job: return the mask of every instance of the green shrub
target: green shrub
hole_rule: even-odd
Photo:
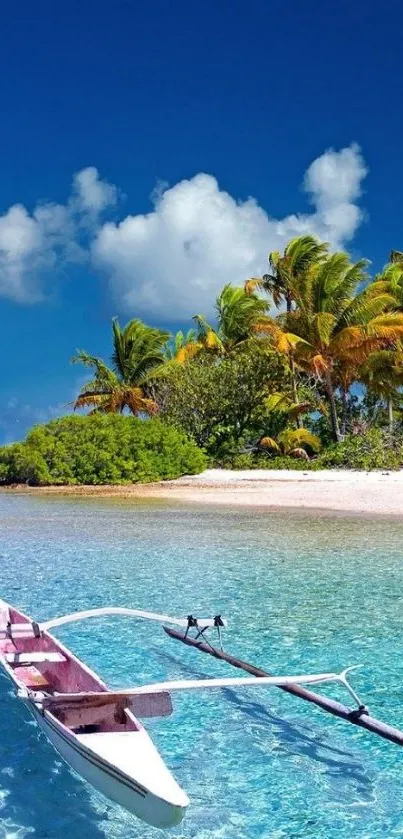
[[[184,474],[196,474],[206,467],[206,459],[202,451],[182,432],[158,419],[144,420],[128,416],[99,414],[88,417],[71,415],[32,429],[24,442],[0,448],[0,482],[5,483],[28,483],[33,485],[68,484],[116,484],[151,481],[176,478]]]
[[[271,458],[261,458],[261,460],[258,468],[265,468],[269,470],[288,470],[307,471],[315,468],[316,461],[307,461],[304,459],[284,455]]]
[[[399,436],[393,436],[378,428],[374,428],[361,435],[348,435],[343,442],[334,444],[321,453],[315,464],[317,468],[330,468],[353,469],[370,471],[376,469],[399,469],[403,463],[403,439]]]
[[[243,453],[229,456],[214,465],[226,468],[241,470],[256,469],[274,470],[291,469],[301,471],[311,470],[316,467],[316,461],[309,461],[287,456],[279,456],[271,457],[263,454]]]

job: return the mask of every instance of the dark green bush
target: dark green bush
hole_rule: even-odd
[[[129,416],[100,414],[89,417],[71,415],[32,429],[24,442],[0,448],[0,483],[28,483],[33,485],[70,484],[116,484],[151,481],[176,478],[184,474],[194,474],[203,470],[207,464],[204,454],[184,433],[158,419],[143,420]]]
[[[332,445],[320,454],[315,464],[317,468],[333,468],[367,470],[382,469],[399,469],[403,463],[403,440],[401,436],[394,436],[378,428],[374,428],[361,435],[348,435],[343,442]]]

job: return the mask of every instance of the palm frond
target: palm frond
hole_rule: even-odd
[[[330,342],[335,323],[335,317],[332,313],[319,311],[312,319],[312,324],[317,343],[319,345],[324,346],[328,346]]]
[[[317,453],[321,447],[321,442],[319,438],[307,429],[302,428],[293,430],[287,429],[281,432],[278,436],[278,442],[286,455],[288,453],[296,447],[309,448],[312,452]]]
[[[275,392],[268,397],[265,401],[266,408],[270,412],[282,412],[288,415],[289,417],[294,418],[312,409],[311,403],[307,402],[296,403],[292,401],[288,395],[280,392]]]
[[[332,254],[318,266],[313,278],[312,285],[312,307],[315,312],[329,312],[333,313],[335,300],[337,300],[337,296],[336,292],[349,267],[349,260],[347,254],[341,252],[337,252]]]
[[[303,275],[312,265],[320,263],[326,255],[330,244],[319,241],[311,235],[304,235],[293,239],[289,242],[285,250],[285,255],[289,260],[291,273],[296,277]]]
[[[344,309],[336,324],[334,332],[338,332],[346,326],[357,324],[365,325],[378,316],[396,307],[396,300],[392,295],[385,293],[374,296],[366,290],[354,297],[351,301]]]
[[[196,331],[197,339],[202,342],[205,338],[207,333],[211,331],[214,331],[213,328],[202,314],[194,314],[192,319],[196,325]]]
[[[268,450],[276,451],[280,451],[280,448],[275,439],[268,436],[263,436],[259,441],[259,447]]]
[[[106,379],[115,375],[112,369],[108,367],[101,358],[91,355],[84,351],[79,351],[71,360],[73,364],[80,363],[87,367],[94,369],[95,376],[97,377]]]
[[[353,294],[357,293],[357,291],[368,279],[367,268],[369,264],[368,260],[362,259],[348,266],[337,287],[337,296],[341,301],[350,299]]]
[[[96,410],[100,409],[107,403],[108,397],[106,394],[102,393],[88,392],[80,393],[73,404],[74,410],[78,410],[83,409],[90,407]]]
[[[254,277],[250,278],[244,282],[244,290],[247,295],[251,295],[255,294],[257,290],[263,291],[267,290],[265,283],[265,274],[262,278]]]
[[[126,338],[127,334],[127,327],[122,331],[117,317],[112,319],[113,345],[112,361],[115,370],[122,379],[126,381],[127,371],[127,366],[129,362],[128,355],[129,355]]]

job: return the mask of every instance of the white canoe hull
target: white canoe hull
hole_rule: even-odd
[[[175,782],[174,801],[156,794],[134,778],[122,773],[116,766],[106,761],[90,748],[83,744],[78,737],[72,734],[53,717],[47,714],[44,716],[30,700],[28,705],[37,723],[48,739],[68,765],[102,794],[146,822],[158,828],[166,828],[179,824],[183,818],[189,801],[182,789]],[[160,768],[161,758],[144,728],[143,730],[132,735],[136,738],[136,748],[141,750],[143,746],[149,756],[150,750],[154,751],[156,773]]]

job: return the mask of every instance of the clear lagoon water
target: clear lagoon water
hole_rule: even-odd
[[[352,679],[374,714],[403,728],[403,521],[339,516],[200,507],[173,503],[0,495],[0,595],[40,619],[101,605],[124,605],[179,615],[223,613],[232,621],[225,635],[225,646],[234,653],[278,673],[337,670],[356,663],[365,665]],[[170,835],[179,839],[292,839],[311,837],[318,839],[373,839],[403,836],[403,750],[335,719],[273,688],[258,691],[232,690],[175,695],[173,716],[147,722],[147,727],[171,769],[191,798],[188,816]],[[160,834],[101,797],[71,772],[36,728],[24,706],[15,698],[8,679],[0,674],[0,839],[157,839]],[[237,674],[228,667],[166,638],[159,626],[110,617],[59,629],[58,636],[114,686],[201,675]]]

